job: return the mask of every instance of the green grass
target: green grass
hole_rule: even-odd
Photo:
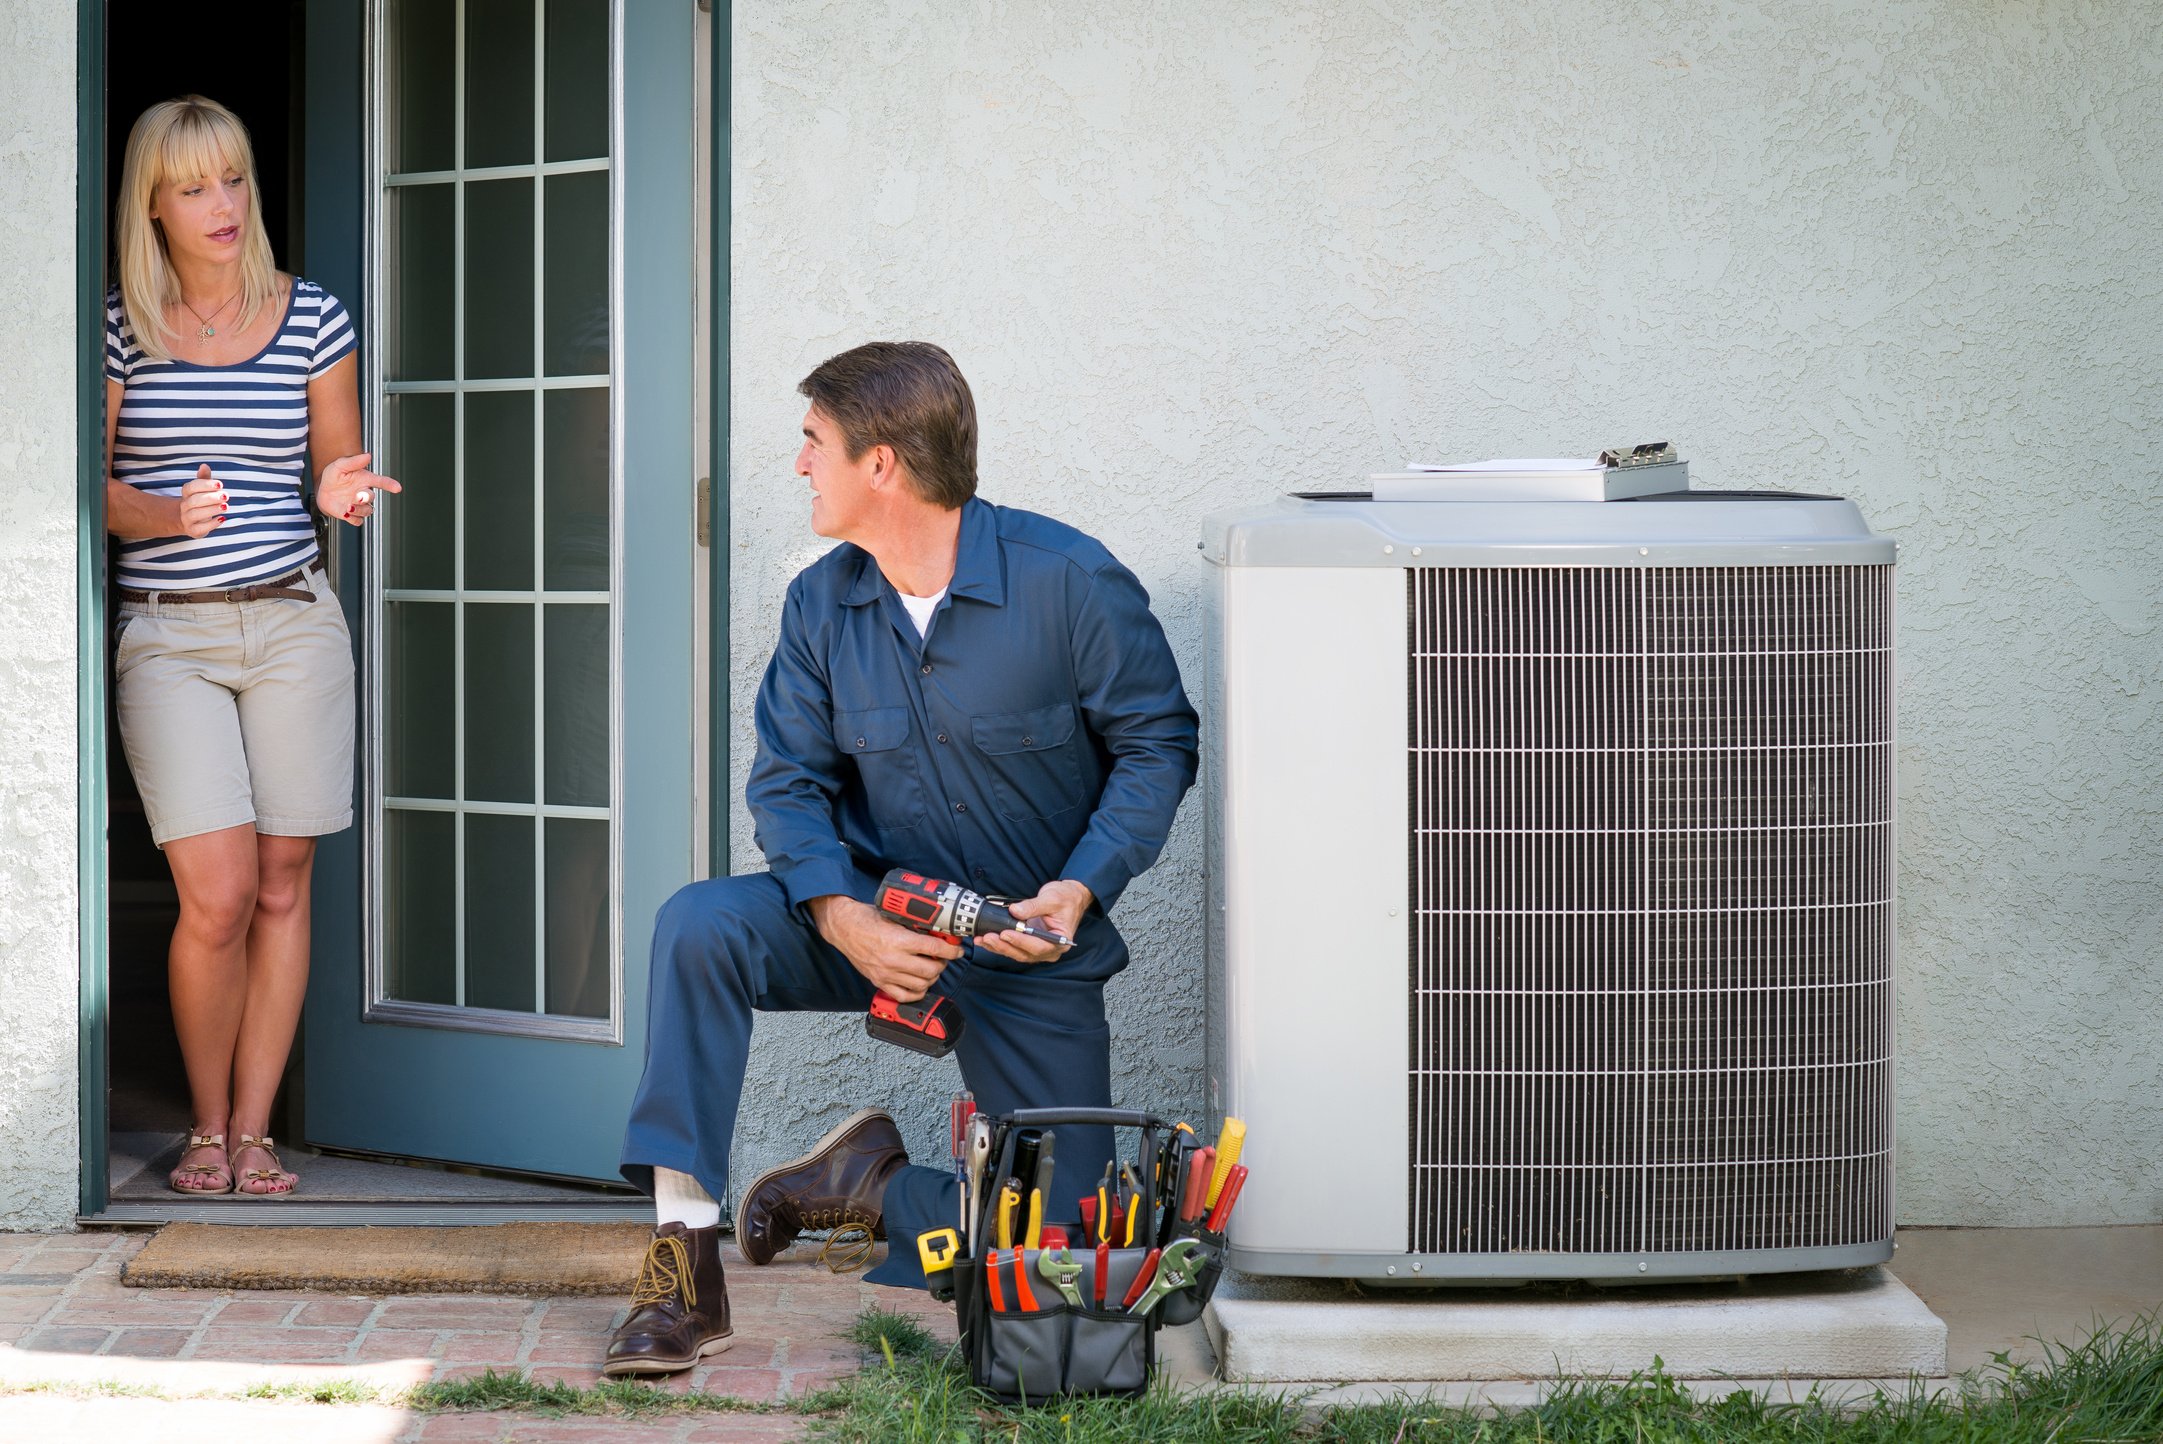
[[[493,1370],[473,1378],[396,1390],[350,1381],[255,1386],[232,1394],[205,1395],[99,1381],[0,1385],[0,1393],[50,1393],[74,1396],[239,1397],[333,1404],[386,1404],[427,1412],[503,1411],[542,1415],[640,1419],[718,1411],[808,1415],[813,1437],[846,1444],[1119,1444],[1195,1441],[1199,1444],[1686,1444],[2156,1444],[2163,1439],[2163,1313],[2070,1346],[2048,1346],[2041,1364],[1998,1363],[1956,1393],[1929,1399],[1917,1391],[1882,1394],[1861,1405],[1824,1402],[1769,1403],[1740,1392],[1702,1402],[1658,1368],[1621,1381],[1568,1383],[1536,1407],[1502,1413],[1442,1408],[1410,1400],[1368,1406],[1316,1408],[1304,1396],[1224,1391],[1177,1393],[1161,1384],[1137,1400],[1063,1400],[1032,1408],[1005,1407],[969,1385],[958,1356],[909,1317],[871,1309],[854,1321],[849,1336],[872,1357],[858,1374],[804,1398],[778,1404],[663,1389],[632,1379],[582,1388]]]
[[[1860,1407],[1817,1400],[1773,1404],[1741,1392],[1703,1402],[1658,1368],[1624,1381],[1567,1384],[1536,1407],[1499,1414],[1440,1408],[1408,1400],[1360,1407],[1312,1408],[1299,1396],[1217,1392],[1178,1394],[1161,1385],[1139,1400],[1074,1400],[1025,1409],[1002,1406],[968,1386],[958,1359],[907,1318],[873,1312],[858,1321],[853,1336],[880,1358],[818,1402],[828,1411],[813,1421],[813,1435],[842,1444],[920,1441],[924,1444],[1125,1444],[1129,1441],[1206,1441],[1210,1444],[1433,1444],[1927,1444],[2152,1444],[2163,1439],[2163,1326],[2154,1314],[2119,1332],[2099,1332],[2081,1345],[2049,1347],[2041,1365],[1998,1364],[1958,1393],[1929,1399],[1918,1391],[1879,1395]]]

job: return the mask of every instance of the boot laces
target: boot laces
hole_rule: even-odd
[[[801,1226],[809,1231],[828,1230],[827,1237],[821,1242],[817,1257],[832,1273],[839,1274],[853,1271],[866,1265],[874,1246],[873,1229],[875,1220],[856,1210],[838,1207],[798,1212]]]
[[[656,1235],[651,1241],[631,1296],[630,1307],[634,1309],[646,1304],[671,1302],[680,1291],[686,1307],[696,1307],[696,1295],[688,1249],[681,1238],[673,1235]]]

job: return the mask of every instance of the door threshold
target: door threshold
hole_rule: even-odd
[[[311,1201],[303,1199],[236,1202],[230,1198],[116,1203],[97,1213],[77,1215],[77,1225],[88,1228],[136,1228],[183,1222],[255,1226],[480,1226],[535,1222],[652,1224],[653,1202],[643,1197],[618,1201],[467,1203],[440,1201],[380,1202]]]

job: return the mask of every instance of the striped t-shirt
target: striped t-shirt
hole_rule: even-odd
[[[284,575],[314,559],[317,550],[301,487],[311,483],[307,383],[355,349],[356,335],[346,309],[318,286],[295,277],[282,324],[268,345],[250,360],[225,367],[176,360],[154,361],[143,355],[116,286],[108,295],[105,374],[125,387],[113,449],[113,477],[152,495],[175,496],[205,463],[224,487],[228,506],[224,521],[206,535],[122,540],[117,581],[131,589],[183,591],[243,586]]]

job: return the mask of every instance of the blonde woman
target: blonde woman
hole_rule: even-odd
[[[277,271],[260,217],[254,160],[246,129],[228,109],[198,96],[155,104],[137,120],[127,145],[116,220],[119,284],[108,297],[106,349],[107,519],[119,542],[116,680],[122,742],[181,901],[168,961],[172,1009],[185,1063],[195,1125],[169,1185],[185,1193],[286,1196],[298,1181],[275,1154],[267,1127],[306,993],[314,839],[350,826],[355,710],[351,644],[338,602],[325,583],[308,506],[357,526],[398,482],[370,471],[362,443],[352,323],[342,305],[315,285]]]

